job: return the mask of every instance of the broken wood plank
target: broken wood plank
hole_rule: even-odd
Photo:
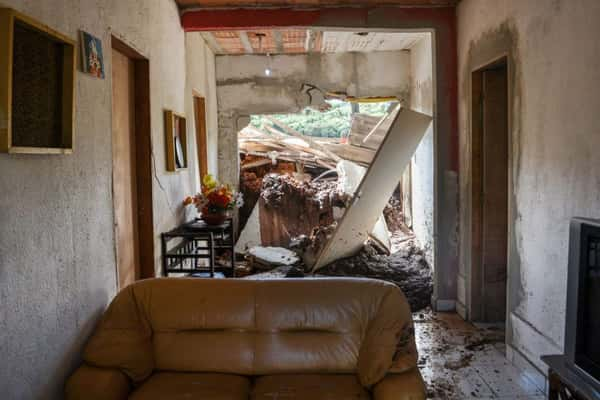
[[[273,162],[269,159],[260,159],[241,165],[241,170],[246,170],[258,167],[265,165],[271,164]]]

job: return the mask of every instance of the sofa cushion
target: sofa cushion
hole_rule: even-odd
[[[135,285],[130,285],[119,293],[111,303],[94,334],[90,339],[85,349],[83,357],[88,364],[98,367],[119,369],[131,378],[134,382],[139,383],[148,377],[154,369],[154,363],[152,345],[152,329],[146,318],[134,293]]]
[[[301,374],[299,375],[273,375],[263,376],[256,379],[251,398],[253,400],[271,400],[275,399],[286,400],[370,400],[370,394],[361,386],[355,374]]]
[[[130,396],[130,400],[191,400],[195,399],[208,400],[247,400],[250,394],[250,381],[248,378],[236,375],[205,373],[177,373],[163,372],[154,374]]]

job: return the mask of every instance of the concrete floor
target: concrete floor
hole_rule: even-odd
[[[544,392],[523,372],[506,360],[504,352],[504,344],[503,329],[493,327],[479,328],[462,320],[456,313],[435,313],[427,311],[414,314],[416,337],[419,354],[419,367],[428,387],[428,399],[450,400],[485,399],[496,399],[513,400],[518,399],[545,400]]]

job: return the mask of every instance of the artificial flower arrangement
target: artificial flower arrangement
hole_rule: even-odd
[[[193,204],[201,214],[201,218],[206,222],[210,224],[222,224],[228,216],[229,211],[243,206],[243,198],[241,193],[233,191],[230,185],[219,183],[211,174],[203,176],[201,193],[199,193],[194,196],[188,196],[184,201],[184,205],[188,206]]]

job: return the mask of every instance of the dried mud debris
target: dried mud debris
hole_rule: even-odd
[[[286,204],[293,204],[298,208],[302,209],[308,205],[316,208],[322,210],[328,209],[334,206],[345,208],[350,197],[339,189],[336,181],[300,181],[288,175],[268,174],[263,178],[261,196],[265,201],[266,205],[276,208]]]
[[[417,247],[413,241],[408,241],[399,245],[398,251],[389,256],[379,254],[371,245],[367,244],[361,252],[354,256],[338,260],[318,270],[319,274],[330,276],[363,277],[384,280],[396,284],[405,294],[413,312],[426,308],[430,305],[433,288],[432,273],[422,251]]]
[[[466,372],[461,370],[469,367],[482,353],[491,352],[497,352],[494,346],[504,341],[503,331],[492,329],[479,329],[472,325],[463,321],[455,314],[438,314],[428,309],[412,314],[415,324],[416,337],[419,356],[418,365],[427,386],[427,399],[460,400],[466,398],[459,385],[460,380],[464,378]],[[466,397],[482,397],[480,381],[474,381],[473,392],[466,394]]]

